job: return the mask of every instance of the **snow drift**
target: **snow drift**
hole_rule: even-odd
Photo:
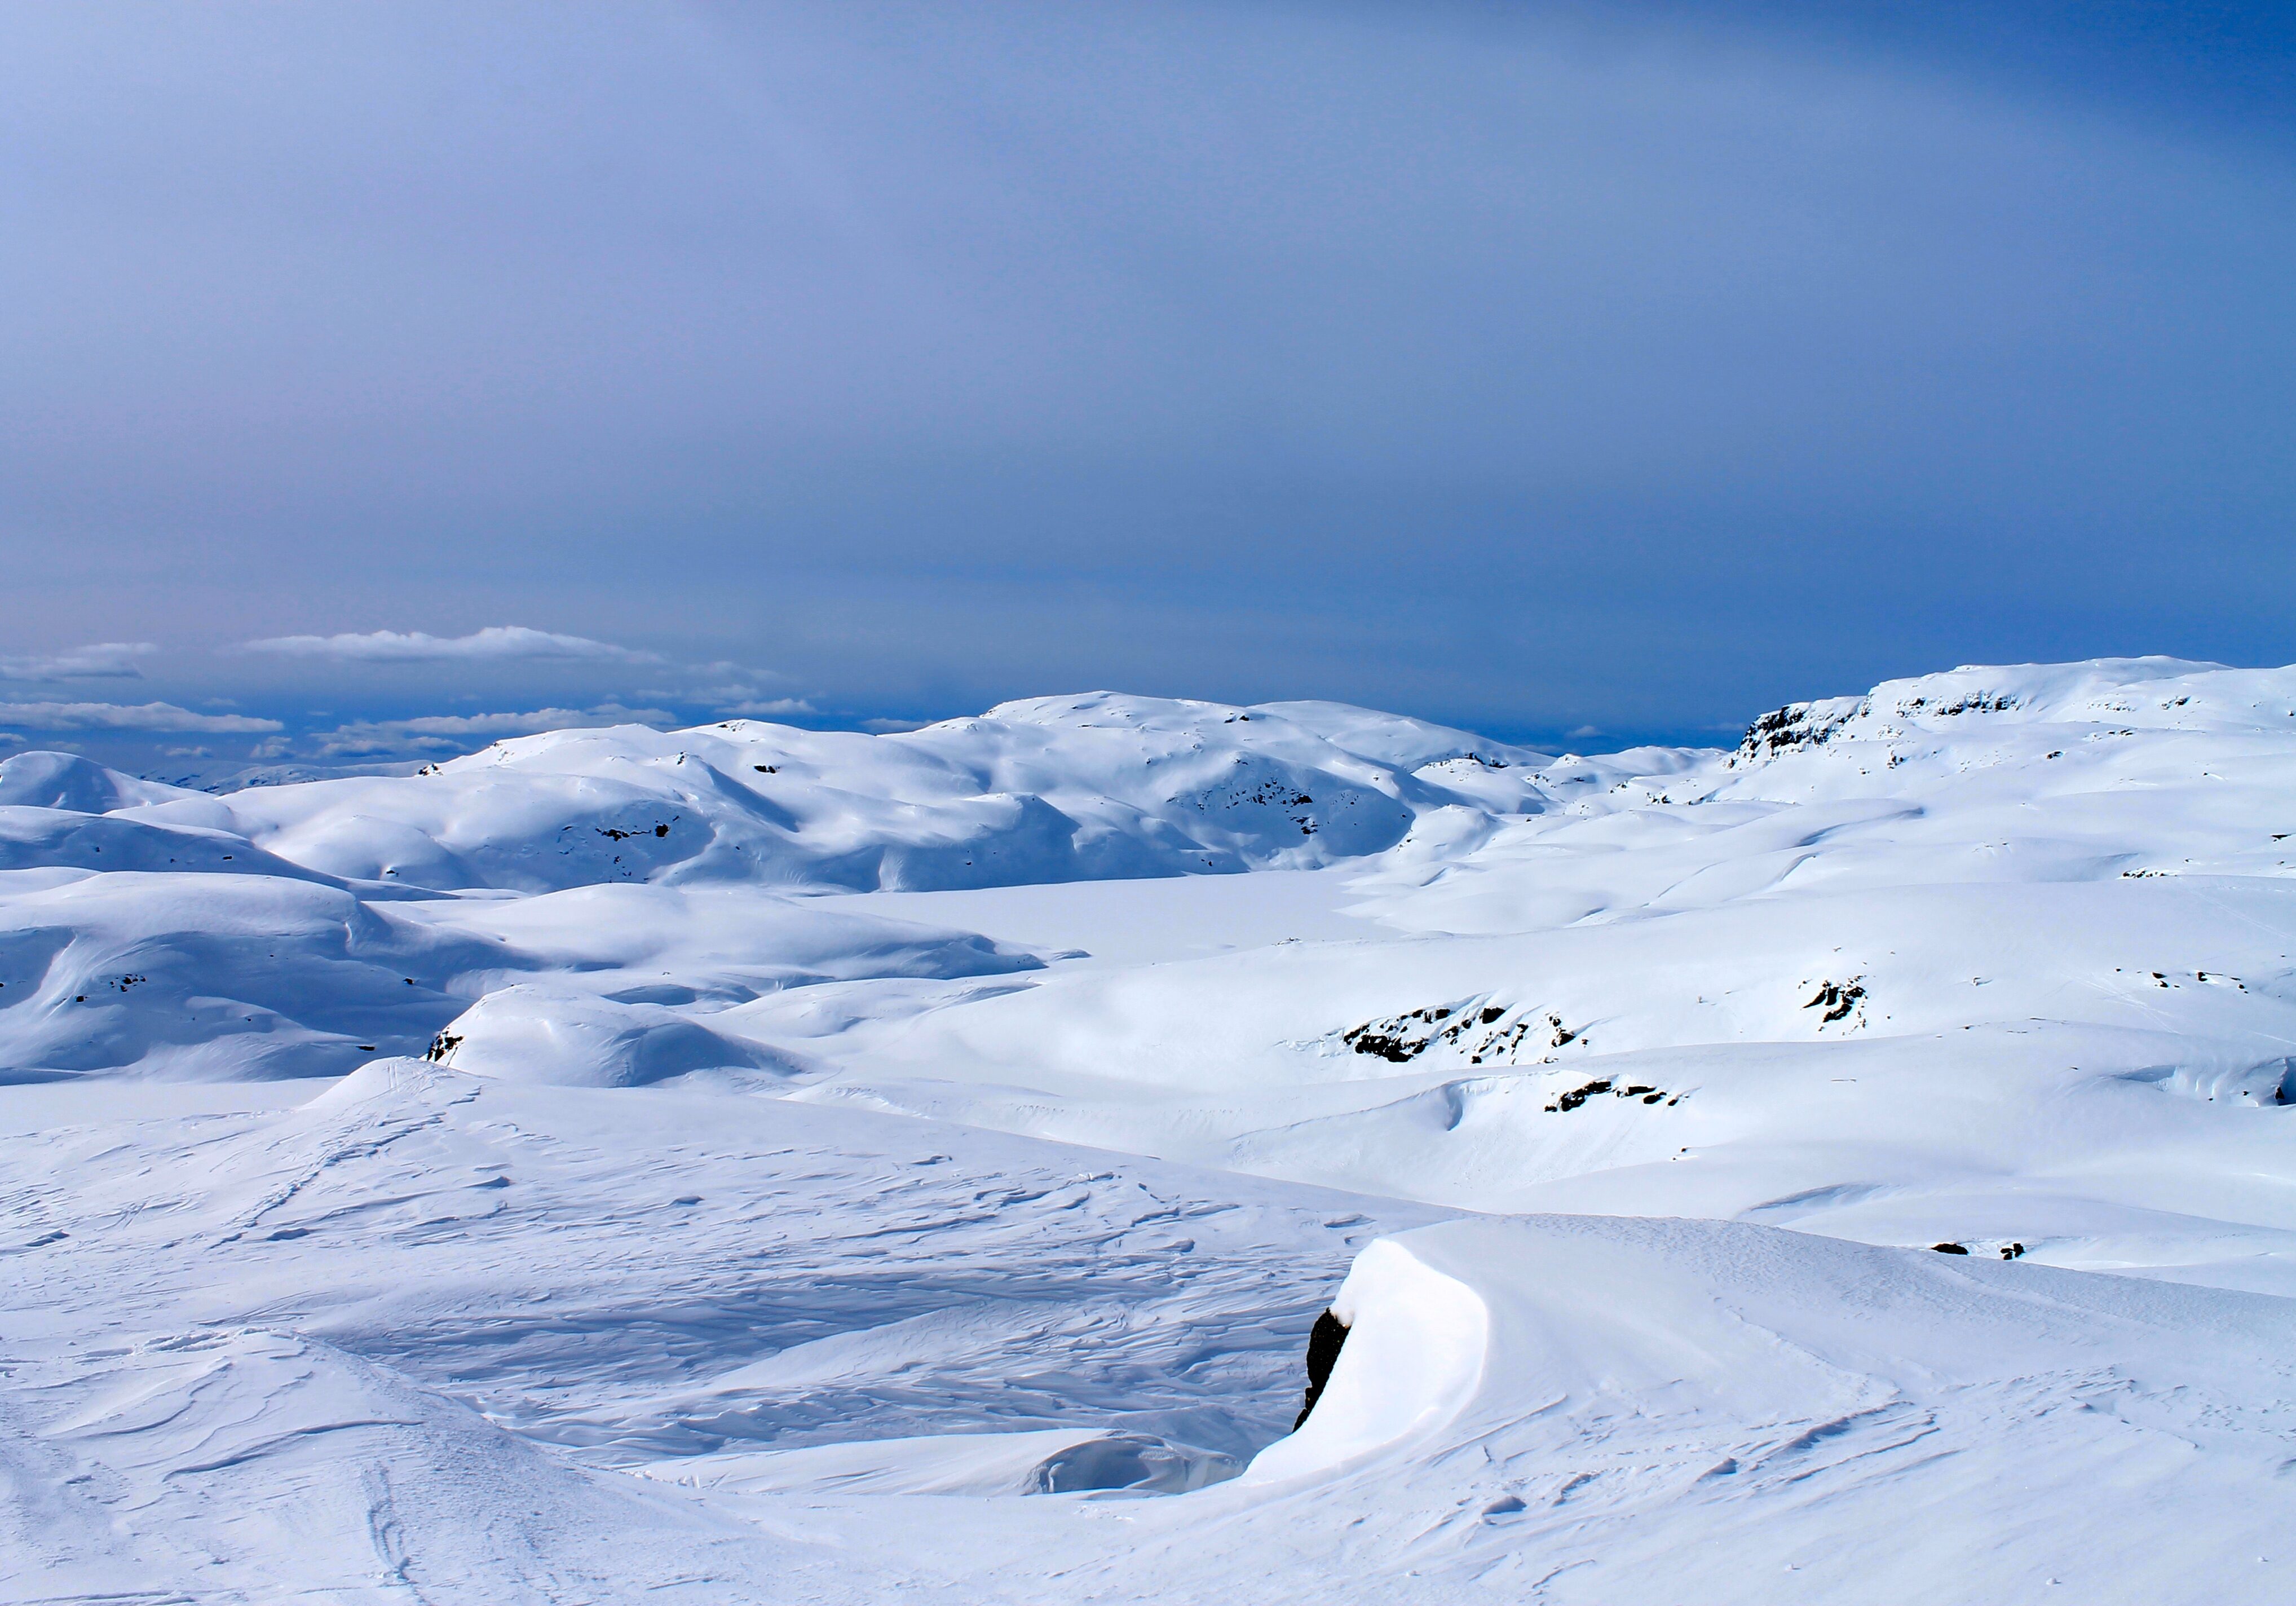
[[[2285,1477],[2296,1301],[1849,1243],[1729,1223],[1552,1217],[1447,1223],[1371,1244],[1341,1290],[1355,1324],[1317,1411],[1299,1433],[1260,1454],[1242,1487],[1298,1492],[1283,1512],[1367,1510],[1457,1577],[1498,1565],[1556,1602],[1641,1600],[1956,1602],[2037,1598],[2054,1586],[2082,1600],[2191,1600],[2202,1575],[2229,1598],[2265,1600],[2276,1588],[2273,1557],[2296,1516],[2296,1490]]]

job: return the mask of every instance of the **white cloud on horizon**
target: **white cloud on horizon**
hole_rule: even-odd
[[[787,682],[791,676],[778,671],[760,668],[727,660],[718,660],[705,664],[693,664],[685,667],[685,674],[699,678],[715,677],[733,684],[746,685],[755,683]]]
[[[242,650],[285,656],[324,658],[361,662],[504,661],[527,660],[582,660],[652,664],[663,662],[659,655],[577,635],[496,625],[459,637],[438,637],[421,632],[375,631],[363,634],[306,635],[254,640],[242,643]]]
[[[157,701],[138,705],[92,702],[41,701],[37,702],[0,702],[0,725],[36,731],[95,731],[194,732],[220,733],[278,732],[283,728],[279,721],[234,715],[202,715],[173,704]]]
[[[817,712],[812,704],[801,698],[780,698],[762,701],[751,699],[721,708],[718,711],[725,715],[758,717],[784,715],[809,715]]]
[[[874,718],[861,722],[861,728],[873,733],[881,734],[902,733],[925,728],[931,721],[890,718]]]
[[[676,717],[663,709],[630,708],[611,703],[586,709],[552,708],[520,712],[499,712],[464,716],[426,716],[400,720],[359,721],[313,734],[319,756],[332,758],[376,757],[406,752],[461,750],[472,747],[473,737],[489,741],[570,728],[593,728],[627,724],[659,725],[676,724]]]
[[[159,651],[152,643],[103,643],[50,654],[0,657],[0,681],[37,682],[115,678],[143,678],[134,660]]]

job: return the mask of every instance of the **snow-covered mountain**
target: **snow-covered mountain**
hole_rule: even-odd
[[[221,798],[85,777],[65,796],[106,798],[105,784],[143,787],[126,815],[150,826],[231,832],[285,859],[337,876],[437,889],[502,889],[532,893],[607,881],[745,881],[810,888],[929,889],[1322,865],[1389,848],[1421,816],[1449,807],[1501,815],[1542,806],[1529,772],[1544,757],[1444,727],[1332,703],[1291,703],[1247,708],[1099,693],[1007,703],[982,716],[886,736],[813,732],[744,719],[665,733],[640,726],[564,731],[509,741],[409,777],[364,777],[249,790]],[[27,754],[11,761],[41,778],[20,790],[48,796],[59,756]],[[0,797],[20,789],[0,775]]]
[[[783,894],[828,889],[939,888],[1313,867],[1383,850],[1426,818],[1489,821],[1545,806],[1534,754],[1440,726],[1329,703],[1246,708],[1099,694],[1022,702],[903,735],[822,733],[744,720],[667,733],[634,726],[522,737],[411,777],[365,777],[253,789],[219,798],[134,780],[68,755],[34,751],[0,763],[1,867],[27,873],[0,900],[0,1062],[29,1073],[124,1069],[166,1076],[339,1075],[376,1053],[418,1053],[468,1004],[515,984],[526,1001],[552,975],[567,1008],[723,1007],[806,981],[860,977],[942,978],[1036,967],[1039,960],[975,938],[832,911]],[[520,904],[437,896],[448,892],[529,894]],[[464,1033],[508,1018],[496,1001]]]
[[[4,1598],[85,1598],[135,1586],[247,1600],[330,1590],[343,1598],[939,1600],[1860,1601],[2276,1601],[2296,1361],[2296,674],[2149,659],[1953,670],[1761,716],[1736,749],[1551,758],[1328,703],[1234,708],[1099,694],[1027,701],[899,736],[825,735],[757,724],[560,733],[507,742],[425,774],[190,794],[42,753],[0,764],[0,1074],[12,1276],[0,1465],[21,1495],[0,1528]],[[1316,1413],[1293,1434],[1308,1324],[1332,1299],[1349,1333]]]

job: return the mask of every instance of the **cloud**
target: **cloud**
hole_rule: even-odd
[[[650,693],[702,659],[774,659],[800,678],[693,709],[813,691],[826,707],[974,706],[1063,685],[1113,684],[1234,701],[1304,693],[1520,731],[1581,717],[1638,735],[1953,661],[2086,656],[2119,639],[2251,663],[2284,652],[2296,597],[2284,437],[2256,422],[2296,412],[2296,329],[2284,57],[2232,44],[2290,6],[1646,5],[831,6],[594,7],[545,30],[508,7],[437,7],[436,48],[408,49],[400,7],[202,7],[196,28],[120,28],[101,6],[44,7],[4,65],[12,115],[44,133],[12,152],[9,406],[49,425],[12,460],[0,531],[17,610],[79,638],[169,634],[193,626],[537,617],[618,630],[678,661],[654,672],[609,659],[417,664],[244,654],[238,667],[416,678],[467,669],[543,681],[493,704]],[[2156,125],[2141,102],[2194,62],[2147,19],[2182,12],[2225,70],[2189,127]],[[1570,597],[1570,631],[1465,629],[1461,575],[1485,594]],[[2110,73],[2076,60],[2116,29],[2161,48]],[[1980,69],[1901,43],[1934,29],[2005,53]],[[1811,608],[1811,574],[1894,575]],[[505,51],[537,93],[498,94]]]
[[[723,660],[684,666],[684,677],[675,687],[641,688],[627,694],[682,704],[707,704],[723,714],[759,715],[783,713],[811,713],[816,711],[802,698],[777,694],[776,687],[785,691],[792,677],[779,672]]]
[[[925,728],[931,721],[890,718],[874,718],[862,722],[862,729],[879,734],[900,733]]]
[[[1567,739],[1581,739],[1599,736],[1604,733],[1601,728],[1591,725],[1583,725],[1566,733]]]
[[[798,698],[782,698],[764,701],[750,699],[721,708],[718,711],[724,714],[746,717],[767,717],[783,715],[810,715],[816,711],[808,701]]]
[[[203,715],[163,701],[128,706],[108,702],[0,702],[0,725],[42,731],[96,730],[218,733],[271,733],[283,729],[278,721],[235,715]]]
[[[753,667],[726,660],[718,660],[709,663],[687,665],[685,672],[691,676],[704,678],[714,677],[729,683],[746,685],[755,683],[787,682],[791,676],[777,671]]]
[[[370,757],[400,752],[465,750],[480,742],[570,728],[590,728],[625,724],[672,725],[677,718],[663,709],[629,708],[611,703],[586,709],[550,708],[521,712],[501,712],[463,716],[430,716],[395,720],[355,722],[313,736],[321,757]]]
[[[651,664],[663,661],[659,656],[581,636],[497,625],[459,637],[437,637],[422,632],[402,633],[386,630],[324,636],[306,635],[255,640],[243,643],[244,650],[293,657],[315,657],[367,662],[498,661],[525,660],[586,660]]]
[[[89,645],[54,654],[0,657],[0,680],[37,681],[143,677],[133,660],[157,651],[156,644],[148,643],[108,643]]]

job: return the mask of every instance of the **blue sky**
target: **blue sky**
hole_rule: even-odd
[[[1100,686],[1236,701],[1324,695],[1580,747],[1719,732],[1774,704],[1954,664],[2155,651],[2251,663],[2287,661],[2296,605],[2296,22],[2287,6],[1355,4],[12,7],[0,17],[0,487],[8,586],[0,729],[148,766],[427,756],[556,717],[693,719],[738,709],[840,725],[941,717],[1013,696]]]

